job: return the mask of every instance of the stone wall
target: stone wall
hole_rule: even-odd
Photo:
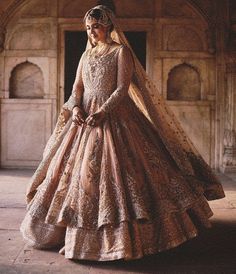
[[[44,147],[53,129],[55,123],[57,112],[57,31],[57,19],[54,10],[56,6],[50,1],[40,1],[30,1],[16,11],[6,26],[6,33],[5,37],[4,50],[0,55],[0,65],[3,72],[1,76],[1,136],[1,167],[35,167],[40,161]]]
[[[235,5],[231,0],[231,13],[226,13],[221,20],[219,12],[228,8],[225,2],[193,0],[156,0],[140,1],[134,0],[128,1],[122,0],[114,2],[118,19],[124,31],[147,31],[147,71],[180,121],[183,127],[207,162],[213,167],[226,170],[226,166],[236,166],[236,161],[234,157],[236,146],[234,139],[235,126],[234,99],[235,74],[226,69],[228,63],[234,63],[234,54],[231,53],[225,64],[226,46],[224,42],[228,38],[228,47],[233,50],[235,41]],[[42,152],[47,140],[51,133],[60,107],[64,102],[64,34],[66,30],[77,31],[83,31],[82,18],[85,12],[97,3],[97,1],[60,0],[25,0],[15,1],[0,1],[0,50],[0,82],[1,108],[1,167],[32,167],[38,164],[42,156]],[[230,22],[230,31],[225,33],[227,23]],[[227,77],[227,85],[224,84]],[[30,155],[30,150],[34,155]]]

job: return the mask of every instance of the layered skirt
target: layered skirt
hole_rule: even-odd
[[[98,260],[135,259],[175,247],[197,235],[200,229],[211,226],[209,219],[213,214],[208,204],[204,190],[203,183],[193,176],[187,176],[182,173],[159,137],[152,125],[136,107],[131,99],[127,96],[114,112],[109,113],[99,126],[92,127],[85,124],[81,126],[76,125],[69,120],[63,132],[63,139],[45,169],[41,181],[27,207],[27,213],[21,225],[21,231],[28,244],[36,248],[64,247],[65,258],[75,259]],[[94,113],[99,107],[100,102],[95,97],[83,103],[86,114]],[[217,184],[210,188],[219,197],[223,195],[221,185]],[[37,173],[41,172],[39,167]]]

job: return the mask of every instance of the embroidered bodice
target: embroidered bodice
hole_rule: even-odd
[[[91,49],[86,51],[82,56],[78,67],[76,79],[73,88],[72,94],[67,103],[67,106],[71,111],[75,105],[81,105],[82,101],[87,101],[93,97],[97,98],[102,102],[100,109],[106,112],[110,111],[118,105],[124,97],[128,95],[128,90],[133,72],[133,60],[128,48],[120,46],[103,56],[95,56],[91,55]]]
[[[82,77],[84,85],[84,95],[89,94],[97,96],[105,96],[109,95],[116,89],[117,75],[117,61],[116,61],[119,49],[116,49],[111,52],[105,55],[100,57],[96,56],[89,56],[89,53],[87,53],[83,63]]]

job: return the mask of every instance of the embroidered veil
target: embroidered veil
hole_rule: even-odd
[[[111,21],[114,27],[111,35],[113,40],[129,48],[132,54],[134,62],[134,74],[129,89],[129,95],[139,109],[154,126],[166,148],[182,172],[184,176],[188,177],[192,180],[196,180],[202,185],[205,197],[209,200],[217,199],[225,196],[221,185],[209,166],[204,160],[183,130],[180,124],[153,83],[149,78],[142,66],[135,55],[124,34],[117,23],[111,10],[104,6],[100,5],[94,8],[100,9]],[[37,188],[46,176],[46,173],[51,161],[62,141],[66,130],[71,122],[71,107],[68,106],[73,103],[73,97],[71,97],[62,107],[54,130],[44,150],[43,159],[38,167],[31,180],[27,193],[27,201],[30,202],[37,190]],[[88,40],[88,46],[91,46],[90,42]]]

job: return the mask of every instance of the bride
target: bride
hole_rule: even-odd
[[[112,11],[101,5],[88,10],[84,18],[88,36],[88,48],[81,57],[71,96],[62,108],[55,128],[45,148],[42,160],[32,178],[27,191],[27,213],[21,225],[21,231],[26,242],[33,247],[42,249],[61,246],[60,252],[70,259],[98,260],[135,259],[175,247],[198,235],[200,228],[211,226],[209,219],[213,214],[206,200],[223,199],[224,194],[221,184],[196,150],[167,106],[165,102],[145,73],[116,22]]]

